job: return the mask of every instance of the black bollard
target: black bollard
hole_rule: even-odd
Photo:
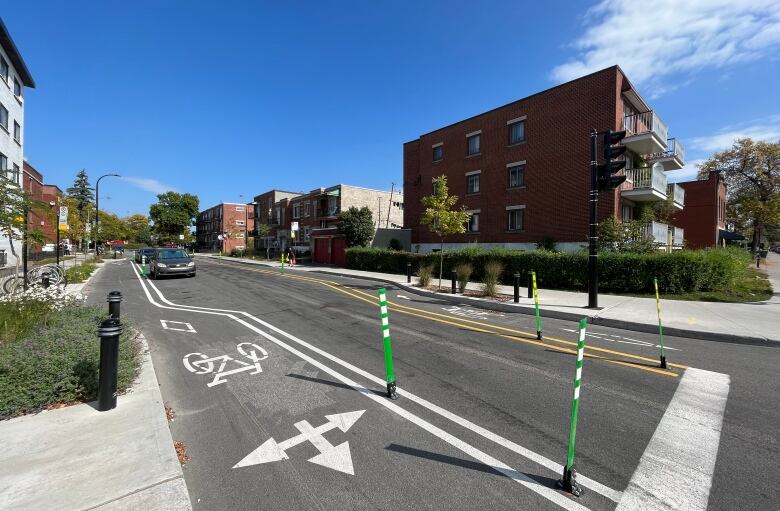
[[[109,317],[117,319],[120,319],[120,304],[122,300],[122,296],[120,291],[115,290],[108,293],[107,301],[108,303]]]
[[[412,266],[410,262],[407,262],[407,283],[411,283],[411,273],[412,275],[411,266]]]
[[[532,271],[529,271],[527,277],[527,298],[533,298],[533,282]]]
[[[48,288],[50,285],[50,280],[47,274],[42,277],[42,284],[43,288]]]
[[[520,281],[521,277],[519,273],[515,273],[514,276],[514,303],[519,303],[520,287]]]
[[[109,318],[102,321],[98,331],[98,335],[100,339],[100,359],[99,378],[98,401],[98,411],[107,411],[116,407],[117,395],[117,385],[119,342],[119,338],[122,331],[121,323],[119,319]]]
[[[757,250],[756,255],[756,268],[760,268],[760,254]]]
[[[455,269],[451,270],[451,292],[452,294],[456,294],[457,273]]]

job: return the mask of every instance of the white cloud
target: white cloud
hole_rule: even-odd
[[[161,194],[170,191],[176,191],[176,189],[160,182],[154,179],[148,178],[124,177],[122,179],[129,182],[134,186],[155,194]]]
[[[720,151],[730,148],[737,139],[742,138],[752,138],[753,140],[770,141],[775,141],[780,140],[780,115],[761,120],[739,126],[730,126],[722,129],[712,135],[706,136],[695,137],[689,140],[688,145],[694,150],[709,153]]]
[[[654,96],[667,92],[685,82],[688,73],[707,68],[720,68],[765,57],[774,58],[780,49],[780,2],[775,0],[671,0],[603,0],[586,14],[585,23],[590,27],[572,44],[578,51],[577,57],[552,69],[552,78],[564,82],[618,63],[632,81],[640,83]]]

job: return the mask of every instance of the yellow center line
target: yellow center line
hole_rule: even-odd
[[[494,324],[460,318],[455,319],[450,316],[422,309],[402,305],[388,301],[388,306],[399,313],[478,332],[492,334],[512,341],[549,348],[560,352],[576,354],[576,350],[563,347],[537,340],[535,333],[525,331]],[[378,307],[378,300],[373,295],[337,282],[300,275],[282,274],[275,271],[238,266],[244,270],[276,276],[317,283],[372,305]],[[629,361],[615,359],[590,353],[590,351],[595,351],[646,362],[657,363],[656,359],[595,346],[589,346],[585,356],[614,364],[677,378],[678,373]],[[544,341],[551,341],[576,347],[577,343],[559,338],[544,336]],[[684,369],[689,366],[669,363],[668,366]],[[510,333],[515,335],[506,335],[501,331]],[[217,262],[216,264],[225,265],[224,263]]]

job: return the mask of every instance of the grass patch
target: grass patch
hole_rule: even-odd
[[[106,317],[105,307],[88,307],[75,303],[67,305],[60,310],[50,310],[44,321],[39,321],[33,326],[27,323],[11,337],[0,337],[0,420],[37,411],[55,403],[95,400],[97,396],[99,357],[99,342],[96,332],[100,321]],[[118,391],[123,392],[133,383],[139,363],[139,347],[130,328],[126,325],[120,339]],[[3,308],[10,304],[0,304],[0,315]]]
[[[65,273],[67,280],[69,284],[81,283],[88,279],[91,274],[95,271],[96,267],[93,263],[86,263],[85,264],[68,268]]]

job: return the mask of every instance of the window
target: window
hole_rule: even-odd
[[[508,188],[517,188],[525,186],[525,181],[524,177],[525,171],[525,162],[519,162],[507,165],[508,175]]]
[[[8,122],[9,118],[8,115],[8,111],[1,103],[0,105],[0,126],[2,126],[7,132],[8,130]]]
[[[328,216],[334,216],[338,214],[338,197],[334,196],[328,196]]]
[[[440,143],[433,146],[433,160],[434,162],[439,161],[443,159],[443,145],[444,144]]]
[[[14,79],[14,95],[17,97],[21,97],[22,93],[21,85],[17,79]]]
[[[245,212],[245,207],[243,206],[236,206],[235,209],[236,212]]]
[[[471,135],[467,135],[467,155],[474,155],[480,153],[480,144],[481,132]]]
[[[13,137],[15,141],[21,143],[21,127],[18,123],[18,122],[14,121],[14,128]]]
[[[509,145],[520,143],[525,141],[525,121],[523,118],[522,120],[510,121],[509,128]]]
[[[17,164],[13,164],[13,169],[11,175],[11,180],[15,182],[19,182],[20,172],[20,168]]]
[[[310,217],[311,211],[311,203],[308,201],[304,203],[304,216],[306,217]]]
[[[0,77],[2,77],[6,82],[7,83],[9,72],[9,66],[6,60],[2,57],[0,57]]]
[[[304,240],[305,242],[309,242],[310,241],[311,227],[309,226],[304,226],[304,231],[303,229],[304,236]]]
[[[9,169],[8,168],[7,164],[8,162],[7,158],[4,154],[0,153],[0,172],[4,172]]]
[[[508,220],[507,229],[511,231],[519,231],[523,230],[524,226],[524,206],[511,206],[507,208]]]
[[[467,193],[470,194],[479,193],[480,189],[480,170],[472,173],[467,174]]]
[[[245,225],[245,221],[243,220],[235,220],[236,225],[240,226],[244,226]]]
[[[300,204],[294,204],[292,208],[292,219],[296,219],[300,218]]]
[[[472,233],[479,232],[479,228],[480,210],[470,212],[471,215],[467,224],[467,231]]]

